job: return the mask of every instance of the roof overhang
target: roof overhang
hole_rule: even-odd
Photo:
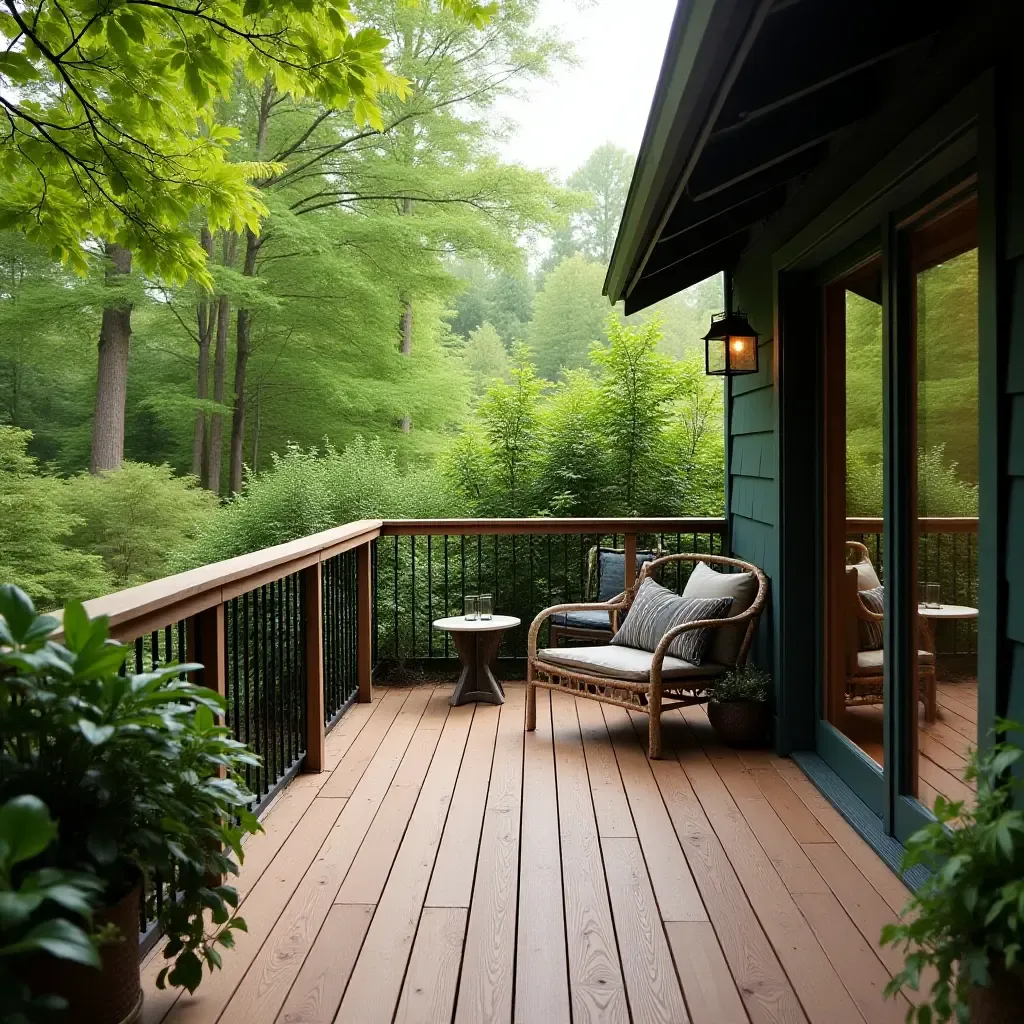
[[[679,0],[652,106],[604,286],[612,303],[623,299],[629,314],[736,263],[756,226],[781,208],[801,180],[830,154],[837,138],[874,112],[924,57],[929,40],[952,6],[951,0],[834,0]]]

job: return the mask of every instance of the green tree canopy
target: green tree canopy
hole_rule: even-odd
[[[534,303],[534,317],[529,329],[529,344],[541,376],[553,381],[565,370],[577,369],[585,365],[591,345],[602,340],[608,304],[602,293],[604,269],[579,254],[565,260],[547,275]]]

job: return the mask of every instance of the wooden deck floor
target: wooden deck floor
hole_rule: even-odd
[[[541,690],[537,732],[523,735],[525,687],[512,684],[504,706],[448,707],[449,687],[378,690],[373,704],[353,706],[328,738],[329,772],[296,778],[265,816],[265,833],[251,839],[239,885],[248,929],[193,998],[155,990],[159,955],[144,964],[148,1024],[262,1024],[268,1022],[582,1022],[737,1024],[741,1022],[902,1023],[907,1004],[881,1000],[881,991],[899,956],[876,947],[880,929],[903,905],[908,891],[790,762],[765,753],[740,756],[717,746],[702,709],[666,715],[665,742],[673,757],[649,763],[641,739],[647,722],[618,709]]]

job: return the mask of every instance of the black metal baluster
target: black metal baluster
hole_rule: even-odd
[[[449,537],[446,533],[443,538],[444,544],[444,612],[445,618],[451,614],[450,608],[449,591],[449,567],[448,544]],[[444,656],[446,660],[449,658],[449,632],[444,629]]]
[[[416,539],[415,535],[410,535],[411,567],[411,629],[410,656],[416,658],[416,612],[417,608],[416,591]]]
[[[278,746],[282,773],[290,767],[289,751],[286,736],[287,727],[286,710],[286,700],[287,690],[285,674],[285,647],[287,636],[285,624],[284,579],[277,580],[277,610],[276,621],[277,625],[276,644],[278,672],[276,689],[277,697],[277,717],[279,724]]]
[[[461,576],[461,586],[460,605],[457,614],[461,614],[464,610],[465,606],[466,588],[466,536],[464,534],[460,536],[461,550],[460,564]]]
[[[529,616],[531,617],[540,610],[535,608],[534,598],[535,575],[534,568],[534,546],[533,542],[534,538],[533,533],[528,535],[529,549]]]
[[[483,563],[482,552],[482,534],[477,534],[477,583],[476,588],[478,596],[482,590],[482,567]]]
[[[372,596],[373,608],[371,633],[372,637],[372,668],[376,668],[378,660],[378,635],[379,621],[378,594],[378,559],[377,540],[372,540],[370,552]]]
[[[398,637],[399,627],[399,609],[398,605],[399,585],[399,538],[396,533],[394,548],[394,654],[396,661],[399,656],[399,641]]]

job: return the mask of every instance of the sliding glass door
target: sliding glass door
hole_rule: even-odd
[[[962,777],[968,747],[977,741],[978,262],[975,199],[968,190],[942,197],[901,219],[889,221],[822,277],[824,399],[821,418],[821,587],[824,609],[817,745],[820,754],[900,839],[923,822],[936,796],[970,801],[974,796]]]

